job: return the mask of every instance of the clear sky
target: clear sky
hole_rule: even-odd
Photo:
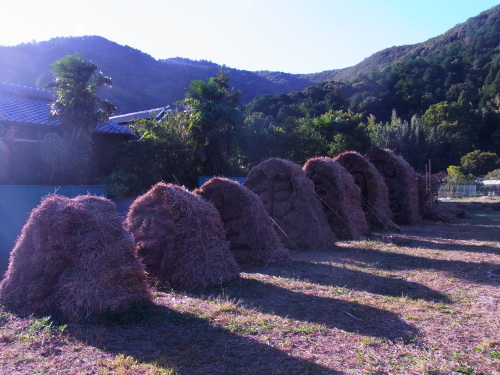
[[[374,53],[388,47],[418,43],[439,35],[456,25],[498,4],[496,0],[199,0],[0,0],[0,45],[16,45],[24,42],[43,41],[58,36],[99,35],[117,43],[138,49],[158,59],[174,57],[182,57],[198,60],[204,59],[233,68],[255,71],[268,70],[292,73],[310,73],[352,66]]]

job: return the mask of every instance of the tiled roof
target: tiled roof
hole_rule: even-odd
[[[96,131],[104,133],[123,134],[128,134],[133,135],[137,135],[127,127],[126,126],[122,126],[115,122],[111,120],[110,121],[98,123],[97,128],[96,126]]]
[[[20,125],[60,126],[59,120],[50,115],[50,106],[53,100],[52,91],[22,86],[18,86],[5,83],[0,83],[0,121],[6,121],[16,123]],[[95,131],[103,133],[124,134],[135,135],[128,127],[121,126],[115,122],[111,121],[99,123]]]

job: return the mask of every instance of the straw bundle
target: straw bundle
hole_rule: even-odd
[[[9,266],[4,279],[0,285],[0,303],[16,311],[41,315],[51,315],[70,321],[78,321],[99,316],[109,312],[120,312],[138,302],[146,302],[151,300],[144,268],[137,257],[135,246],[129,233],[124,230],[114,204],[105,198],[90,196],[82,196],[72,199],[56,195],[52,195],[44,199],[39,206],[32,211],[11,254]]]
[[[392,151],[378,147],[374,147],[367,152],[366,157],[372,162],[383,177],[388,188],[389,194],[389,204],[393,215],[394,221],[398,224],[409,225],[416,224],[420,221],[419,202],[417,183],[417,175],[413,169],[401,156],[397,155]]]
[[[354,151],[344,151],[333,159],[340,164],[353,176],[355,184],[359,187],[361,194],[361,205],[362,209],[365,213],[370,229],[384,229],[392,224],[392,213],[389,206],[388,190],[384,180],[373,164],[372,164],[362,155]]]
[[[218,210],[222,219],[231,251],[240,266],[246,266],[268,264],[287,257],[289,253],[280,242],[279,238],[274,230],[272,221],[259,198],[247,188],[232,180],[217,177],[209,180],[199,188],[195,192],[214,205]]]
[[[218,211],[212,204],[182,187],[172,184],[158,183],[145,194],[137,198],[130,207],[125,224],[127,229],[131,232],[138,249],[139,255],[142,259],[150,276],[180,289],[189,289],[217,285],[235,278],[239,276],[239,268],[230,250]]]
[[[308,178],[313,182],[316,192],[320,199],[329,224],[331,229],[339,239],[352,240],[360,240],[368,229],[367,221],[361,206],[361,193],[352,176],[342,165],[327,157],[316,157],[308,160],[303,168]]]
[[[257,195],[263,203],[266,210],[274,221],[277,228],[277,232],[285,246],[307,250],[312,249],[328,249],[334,247],[335,237],[329,226],[319,200],[316,195],[313,183],[306,176],[301,167],[288,160],[277,158],[271,158],[254,167],[249,173],[245,185]]]

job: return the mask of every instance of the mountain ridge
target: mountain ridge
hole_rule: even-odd
[[[37,43],[26,43],[15,46],[0,46],[0,81],[34,87],[41,87],[52,80],[50,69],[53,62],[66,55],[78,52],[86,59],[94,61],[104,73],[112,78],[113,88],[100,94],[117,106],[117,114],[121,114],[169,105],[174,105],[176,101],[183,99],[190,82],[195,79],[206,79],[217,74],[220,69],[228,71],[232,85],[241,92],[241,100],[244,105],[258,96],[284,94],[301,90],[320,83],[332,80],[346,83],[388,68],[404,61],[432,56],[448,46],[454,41],[459,40],[471,44],[481,28],[489,22],[500,22],[500,4],[473,17],[438,36],[416,44],[386,48],[373,54],[354,66],[316,73],[298,74],[270,71],[248,71],[217,64],[206,60],[192,60],[180,57],[156,60],[148,54],[129,46],[124,46],[100,36],[60,37]]]
[[[474,29],[471,25],[474,21],[479,22],[483,22],[483,26],[489,22],[498,22],[498,16],[500,9],[500,4],[480,13],[479,15],[471,17],[464,22],[456,25],[442,34],[419,43],[386,48],[367,57],[357,64],[347,68],[330,70],[305,75],[310,79],[318,83],[330,80],[336,80],[344,82],[352,80],[356,77],[369,71],[379,71],[384,69],[391,65],[401,62],[406,58],[426,57],[436,53],[439,47],[450,43],[456,40],[462,40],[466,43],[468,34],[472,31],[476,34],[480,33],[481,29]]]

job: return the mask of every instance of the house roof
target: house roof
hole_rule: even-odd
[[[120,124],[131,124],[137,120],[146,119],[150,119],[154,118],[157,120],[161,120],[164,116],[167,111],[170,111],[170,106],[161,107],[142,111],[141,111],[110,117],[111,120],[116,122]]]
[[[500,180],[496,179],[498,180],[489,179],[491,180],[484,180],[481,182],[485,185],[500,185]]]
[[[55,126],[60,126],[60,120],[50,115],[50,106],[53,101],[53,95],[52,91],[4,83],[0,83],[0,121],[4,121],[21,125],[33,125],[50,127]],[[135,135],[130,129],[110,120],[111,121],[97,123],[96,132],[105,133],[129,135]]]

